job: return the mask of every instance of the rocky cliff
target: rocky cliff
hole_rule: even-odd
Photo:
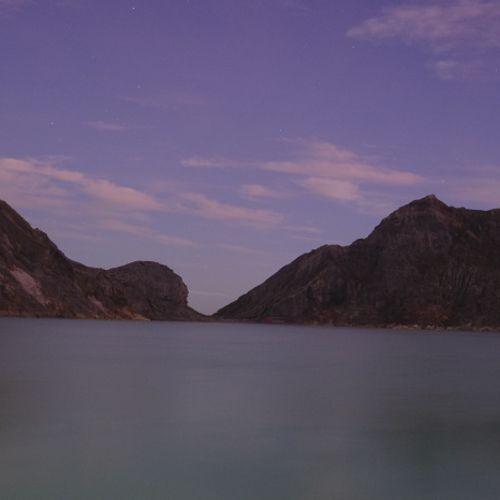
[[[68,259],[42,231],[33,228],[5,202],[0,201],[0,315],[81,318],[180,320],[198,320],[204,317],[187,306],[188,289],[180,277],[167,267],[153,262],[135,262],[109,270],[88,267]]]
[[[500,209],[485,211],[449,207],[432,195],[406,205],[385,218],[366,239],[357,240],[349,246],[326,245],[301,256],[280,270],[266,281],[216,313],[218,318],[258,321],[313,322],[341,325],[364,325],[377,326],[400,325],[450,327],[500,327]]]

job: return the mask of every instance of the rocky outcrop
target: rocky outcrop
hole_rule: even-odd
[[[280,270],[266,281],[216,313],[217,318],[258,321],[330,323],[337,325],[360,325],[379,326],[402,325],[463,328],[500,327],[500,209],[485,211],[449,207],[432,195],[406,205],[385,218],[366,239],[357,240],[349,246],[326,245],[301,256]]]
[[[0,201],[0,315],[9,316],[65,317],[74,318],[181,320],[200,320],[205,318],[187,305],[188,290],[182,279],[166,266],[153,262],[135,262],[108,270],[88,267],[68,259],[42,231],[33,228],[5,202]]]

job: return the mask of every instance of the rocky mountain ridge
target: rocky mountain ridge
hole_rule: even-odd
[[[42,231],[35,229],[4,201],[0,201],[0,316],[24,316],[113,319],[190,320],[201,320],[205,317],[192,309],[187,304],[188,290],[181,278],[166,266],[153,262],[135,262],[108,270],[89,267],[68,259]]]
[[[367,238],[358,240],[348,246],[325,245],[299,257],[258,286],[217,312],[214,317],[223,319],[272,322],[321,323],[340,325],[392,326],[399,325],[426,327],[476,328],[487,327],[500,328],[500,209],[484,211],[450,207],[431,195],[400,208],[384,219]]]

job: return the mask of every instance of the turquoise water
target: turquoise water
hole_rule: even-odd
[[[367,500],[484,500],[500,499],[500,336],[491,334],[440,333],[250,325],[0,319],[0,500],[110,499],[235,500]]]

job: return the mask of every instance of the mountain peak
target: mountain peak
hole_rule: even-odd
[[[451,207],[442,201],[434,194],[430,194],[422,198],[417,199],[397,209],[394,213],[396,213],[410,209],[418,208],[420,209],[443,210],[448,210],[453,207]]]
[[[419,200],[415,200],[417,201],[428,202],[432,202],[430,203],[437,201],[441,202],[441,200],[439,200],[435,194],[432,193],[424,197]]]
[[[367,238],[359,240],[337,252],[306,254],[283,268],[265,282],[218,312],[217,317],[259,321],[302,322],[315,322],[339,325],[411,325],[449,327],[500,327],[500,211],[481,211],[450,207],[432,194],[403,206],[384,219]]]
[[[188,290],[182,279],[169,268],[159,263],[141,261],[106,270],[87,267],[67,258],[42,231],[35,229],[7,203],[0,200],[0,315],[27,316],[53,316],[87,318],[200,320],[204,318],[187,305]]]
[[[449,206],[442,201],[434,194],[430,194],[422,198],[415,200],[409,204],[415,204],[433,206],[447,207]]]
[[[445,231],[450,227],[458,223],[458,210],[449,206],[437,198],[433,193],[422,198],[413,201],[399,208],[384,218],[368,237],[368,239],[375,240],[380,240],[383,244],[388,235],[396,236],[399,234],[405,233],[408,237],[414,237],[419,233],[437,232],[438,228]]]

